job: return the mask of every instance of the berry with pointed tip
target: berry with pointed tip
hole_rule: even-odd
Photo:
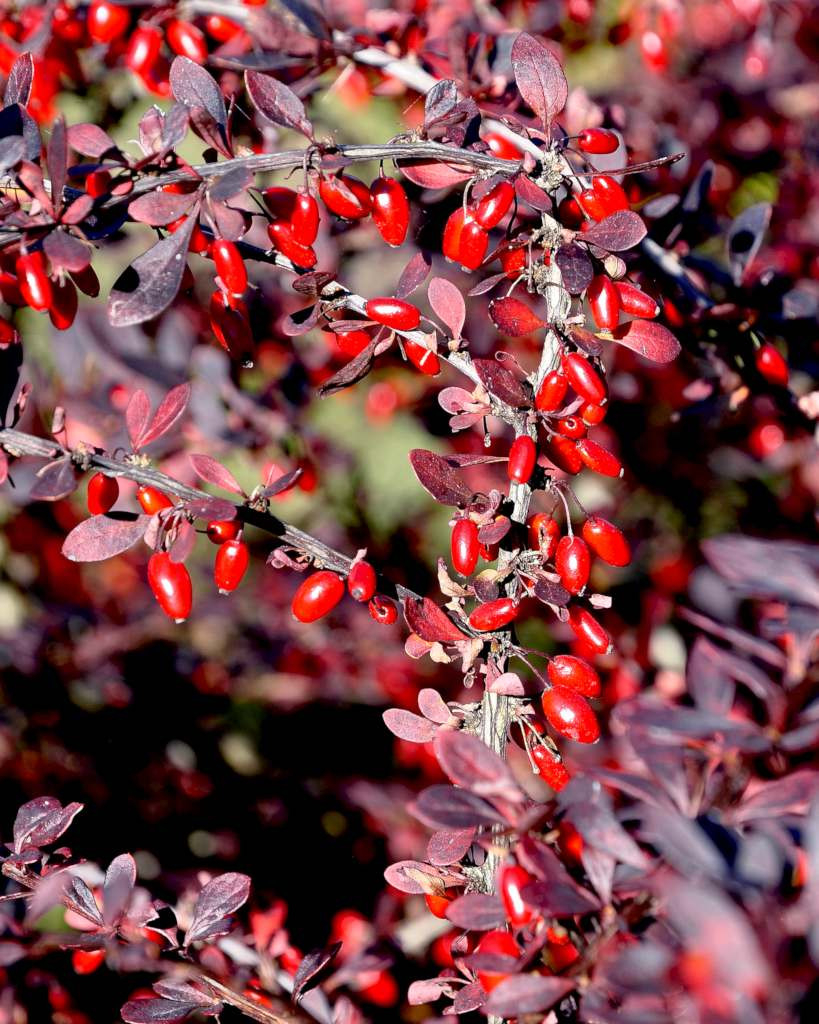
[[[338,348],[341,353],[349,358],[353,358],[359,354],[368,347],[372,339],[370,335],[364,330],[352,330],[348,331],[339,331],[334,334]]]
[[[162,510],[173,506],[173,502],[164,493],[149,485],[139,486],[136,497],[144,512],[149,515],[153,515]]]
[[[296,193],[291,212],[288,218],[294,240],[305,247],[311,247],[317,238],[320,221],[320,213],[317,201],[309,191],[303,189]]]
[[[585,356],[576,352],[564,354],[562,361],[563,371],[577,394],[586,401],[599,405],[603,404],[606,400],[607,394],[604,382]]]
[[[479,555],[480,543],[478,537],[478,527],[473,521],[467,518],[462,518],[457,520],[453,527],[451,537],[451,553],[453,568],[460,574],[464,576],[470,576],[474,571],[477,565]]]
[[[353,599],[359,602],[368,602],[375,594],[377,583],[376,573],[372,565],[362,560],[354,563],[349,572],[347,580],[347,588]]]
[[[169,552],[162,551],[153,553],[148,562],[148,581],[152,591],[162,611],[177,623],[183,622],[190,614],[192,603],[192,588],[191,579],[187,569],[183,563],[172,561]]]
[[[514,928],[519,928],[531,921],[534,915],[533,909],[526,901],[522,893],[523,888],[534,880],[532,876],[521,866],[514,864],[506,864],[500,869],[498,882],[501,898],[508,919]]]
[[[209,540],[213,543],[218,545],[222,545],[228,541],[235,540],[241,529],[241,521],[238,519],[230,520],[213,520],[209,522],[206,528],[206,533]]]
[[[586,697],[597,697],[602,689],[599,675],[585,660],[571,655],[558,655],[549,661],[547,671],[549,679],[553,685],[561,685],[572,689]]]
[[[509,479],[517,484],[524,484],[528,482],[535,468],[537,456],[537,450],[534,440],[527,435],[521,434],[514,441],[510,449],[507,468]]]
[[[173,19],[166,25],[166,39],[171,50],[178,55],[185,57],[198,64],[203,64],[207,59],[208,53],[207,44],[204,34],[194,25],[189,22],[178,19]]]
[[[52,291],[45,260],[42,250],[30,253],[25,253],[18,257],[15,267],[21,294],[26,303],[34,310],[40,312],[47,310],[52,303]]]
[[[248,282],[247,273],[244,261],[235,243],[225,239],[214,239],[211,248],[211,254],[218,274],[227,291],[235,295],[241,295],[246,290]]]
[[[582,531],[583,537],[591,550],[600,558],[609,564],[620,567],[627,566],[631,560],[631,552],[628,544],[622,532],[613,524],[599,516],[590,516],[583,525]]]
[[[789,371],[788,364],[776,348],[770,343],[765,343],[755,351],[755,365],[758,371],[768,382],[777,386],[787,387],[789,378]]]
[[[581,460],[586,467],[599,474],[615,478],[620,477],[623,471],[622,463],[615,455],[596,442],[588,438],[582,438],[576,442],[576,449]]]
[[[297,266],[306,269],[312,268],[317,263],[317,256],[311,246],[304,245],[296,239],[290,221],[272,221],[267,228],[267,232],[273,247]]]
[[[612,648],[611,640],[608,633],[591,613],[579,606],[571,606],[569,610],[569,625],[576,637],[594,653],[602,655],[608,653]]]
[[[365,307],[365,313],[366,317],[394,330],[403,331],[413,331],[420,325],[420,312],[415,306],[405,300],[393,297],[379,296],[367,300]]]
[[[607,129],[601,128],[587,128],[580,132],[577,138],[578,147],[584,152],[597,155],[614,153],[619,145],[619,139],[615,133]]]
[[[422,344],[411,339],[407,339],[404,343],[404,350],[409,361],[422,373],[429,376],[436,376],[440,371],[440,360],[437,354]]]
[[[502,930],[491,930],[482,936],[476,947],[475,952],[510,958],[509,971],[489,970],[480,970],[476,972],[479,981],[485,992],[489,992],[502,982],[514,969],[514,962],[521,956],[521,949],[509,931]]]
[[[214,579],[220,594],[228,594],[237,588],[245,574],[249,564],[249,549],[245,543],[237,539],[227,541],[220,546],[217,552],[214,565]]]
[[[571,777],[562,760],[558,757],[545,745],[540,744],[531,750],[531,755],[536,771],[542,778],[556,793],[563,789],[568,783]]]
[[[379,595],[375,595],[370,601],[368,605],[368,610],[371,618],[381,624],[389,625],[394,624],[397,620],[397,609],[395,603],[389,598]]]
[[[570,593],[576,595],[584,590],[589,577],[591,562],[589,551],[585,541],[576,536],[564,536],[558,543],[555,556],[555,566],[564,587]]]
[[[556,549],[560,535],[560,526],[556,519],[551,515],[544,513],[536,513],[527,519],[527,525],[529,544],[532,549],[540,552],[545,560],[551,559]]]
[[[596,194],[593,188],[589,188],[582,191],[574,197],[581,210],[593,221],[599,221],[604,219],[607,215],[605,206],[601,200]]]
[[[370,213],[372,204],[369,189],[363,182],[352,176],[338,174],[319,178],[319,196],[329,211],[347,220],[355,220],[364,218]]]
[[[563,405],[568,387],[568,378],[559,370],[553,370],[545,376],[538,390],[535,400],[535,408],[542,412],[551,412],[559,409]]]
[[[488,632],[499,630],[516,619],[519,613],[519,606],[512,598],[504,597],[483,603],[474,609],[469,616],[468,621],[470,626],[477,631]]]
[[[405,240],[409,226],[410,210],[408,199],[404,188],[397,180],[380,175],[371,185],[370,192],[373,220],[383,239],[391,246],[400,246]]]
[[[511,182],[502,181],[489,190],[475,205],[475,219],[481,227],[488,230],[497,226],[511,207],[515,197],[515,190]]]
[[[605,274],[601,274],[594,277],[587,290],[587,297],[591,313],[598,328],[611,331],[617,326],[619,318],[619,297],[613,281]]]
[[[87,20],[88,33],[92,41],[98,43],[109,43],[124,35],[130,24],[130,14],[127,7],[104,0],[95,0],[88,9]]]
[[[570,688],[559,684],[553,686],[542,695],[543,712],[547,720],[554,730],[568,739],[587,744],[596,742],[600,735],[599,724],[595,714],[582,695]]]
[[[116,478],[107,476],[101,473],[96,473],[89,480],[87,491],[87,507],[91,515],[99,515],[107,513],[116,502],[119,496],[119,484]]]
[[[322,570],[313,573],[302,582],[294,595],[291,608],[294,618],[303,623],[310,623],[318,620],[331,611],[343,598],[345,590],[344,580],[337,574],[328,570]]]
[[[659,314],[659,306],[655,299],[635,285],[627,281],[618,281],[613,284],[617,290],[621,311],[626,314],[646,319],[653,319]]]

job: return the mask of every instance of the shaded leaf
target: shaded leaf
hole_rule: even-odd
[[[553,203],[549,194],[537,185],[525,174],[521,174],[516,177],[514,184],[516,194],[527,205],[541,212],[551,212]]]
[[[548,131],[553,120],[562,111],[568,97],[568,85],[560,63],[550,49],[529,34],[522,32],[517,36],[511,50],[512,65],[517,86],[522,97]]]
[[[41,500],[56,501],[65,498],[76,490],[78,482],[74,467],[70,459],[66,457],[51,462],[38,472],[36,480],[29,493],[30,500]]]
[[[464,183],[474,176],[474,170],[467,165],[440,161],[418,160],[404,160],[396,162],[403,174],[412,182],[420,187],[434,189],[445,188]]]
[[[44,239],[43,248],[53,269],[59,271],[66,271],[72,273],[78,273],[84,270],[91,262],[91,253],[88,247],[83,242],[64,231],[59,229],[49,233]]]
[[[594,277],[594,271],[591,259],[586,249],[573,243],[569,243],[560,246],[555,256],[555,260],[562,275],[564,286],[570,294],[577,295],[586,290]]]
[[[224,99],[218,84],[206,69],[186,57],[176,56],[172,62],[169,77],[172,94],[177,101],[189,109],[199,107],[205,110],[216,123],[224,130],[227,125],[227,117]],[[163,146],[168,144],[163,137]]]
[[[19,135],[11,135],[4,138],[0,139],[0,172],[5,172],[17,165],[26,155],[26,143],[24,138]]]
[[[457,340],[461,338],[466,316],[466,309],[463,297],[459,289],[450,281],[444,278],[436,277],[431,280],[428,287],[428,298],[433,311],[449,330],[452,338]]]
[[[458,472],[441,456],[423,449],[413,449],[409,456],[412,468],[419,482],[436,501],[444,505],[461,506],[468,504],[473,492],[461,478]]]
[[[551,916],[564,916],[589,913],[599,907],[599,902],[570,880],[569,882],[551,881],[536,881],[525,886],[523,893],[525,900]]]
[[[324,949],[320,949],[309,952],[302,958],[293,980],[292,998],[297,1004],[305,993],[317,983],[320,974],[337,956],[342,946],[342,942],[337,942]]]
[[[490,993],[484,1006],[485,1013],[505,1018],[513,1016],[518,1017],[527,1013],[540,1013],[552,1007],[575,988],[575,982],[571,979],[533,974],[522,974],[504,979]]]
[[[311,140],[313,139],[313,126],[306,114],[303,103],[289,87],[271,76],[258,71],[248,70],[245,74],[245,81],[248,93],[255,107],[264,118],[270,122],[296,130]]]
[[[68,149],[65,120],[63,116],[59,116],[53,123],[47,147],[46,159],[50,181],[52,201],[57,209],[61,208],[67,173],[68,159]]]
[[[24,107],[29,103],[34,74],[34,65],[31,53],[27,51],[16,57],[10,69],[4,90],[3,105],[7,107],[16,104]]]
[[[126,408],[125,415],[126,427],[132,447],[136,449],[142,436],[147,428],[151,414],[151,406],[149,397],[143,389],[137,389],[132,395]]]
[[[81,562],[102,561],[127,551],[142,539],[150,520],[150,516],[140,515],[135,517],[128,513],[110,513],[103,515],[97,515],[83,521],[73,528],[62,544],[62,554],[70,560]]]
[[[578,237],[582,241],[596,246],[610,252],[620,252],[634,247],[647,235],[647,229],[640,215],[631,210],[618,210],[601,221],[595,223]]]
[[[659,363],[668,363],[677,358],[681,350],[680,342],[665,326],[655,321],[636,319],[618,326],[612,333],[614,340],[647,359]]]
[[[452,621],[446,614],[435,602],[428,598],[416,599],[408,596],[403,602],[405,618],[410,629],[424,640],[434,643],[453,644],[464,641],[467,637]]]
[[[766,540],[735,534],[726,534],[703,541],[702,549],[709,563],[722,577],[745,593],[756,596],[777,596],[791,602],[807,604],[819,608],[819,584],[814,573],[805,571],[806,564],[811,565],[811,546],[784,541]]]
[[[103,918],[93,893],[83,879],[77,876],[72,876],[67,883],[64,892],[64,898],[70,909],[98,927],[103,927]]]
[[[527,304],[511,296],[507,296],[491,302],[489,306],[490,317],[497,328],[504,334],[510,337],[521,337],[532,333],[546,326],[546,322],[541,319]]]
[[[158,1024],[162,1022],[170,1023],[183,1020],[198,1008],[196,1004],[192,1004],[151,997],[130,1000],[120,1009],[120,1014],[125,1024]]]
[[[188,217],[174,233],[161,240],[135,260],[118,278],[109,296],[108,311],[110,323],[116,327],[132,326],[153,319],[166,309],[177,295],[185,269],[188,247],[196,218]]]
[[[247,901],[250,890],[250,878],[246,875],[232,872],[217,876],[205,885],[201,891],[195,905],[192,920],[184,941],[185,946],[195,941],[226,932],[229,927],[228,918]]]
[[[452,80],[447,79],[436,82],[425,96],[425,107],[424,126],[426,130],[432,125],[449,115],[459,102],[459,96],[456,83]]]
[[[513,374],[494,359],[473,359],[473,366],[484,388],[492,395],[515,408],[524,408],[531,405],[531,398],[520,381]]]
[[[403,269],[393,294],[398,298],[405,299],[420,287],[430,271],[431,265],[431,258],[425,251],[420,251],[414,254]]]
[[[523,794],[514,779],[507,763],[475,735],[461,731],[447,730],[439,733],[435,739],[435,751],[440,765],[452,782],[482,796],[503,798],[518,802],[523,801]]]
[[[462,986],[453,1000],[453,1012],[458,1015],[470,1012],[483,1006],[487,997],[485,992],[479,981],[475,981],[468,985]]]
[[[128,907],[136,880],[136,864],[133,857],[129,854],[122,854],[113,859],[106,872],[103,887],[103,915],[105,924],[111,926],[117,924]]]
[[[370,344],[332,376],[321,384],[318,390],[319,395],[323,397],[344,389],[356,383],[368,375],[372,366],[376,345],[375,339]]]
[[[457,927],[467,930],[484,931],[503,926],[506,921],[506,912],[499,896],[482,893],[467,893],[453,900],[446,908],[446,918]]]
[[[136,221],[153,226],[166,226],[189,214],[193,207],[199,204],[199,195],[195,192],[180,194],[164,192],[153,192],[135,198],[128,206],[129,215]]]
[[[741,803],[731,810],[730,815],[731,820],[738,824],[761,819],[774,819],[788,815],[805,815],[812,800],[819,790],[819,772],[806,768],[798,770],[787,776],[759,784],[750,795],[745,795]]]
[[[433,828],[448,829],[460,829],[480,826],[503,822],[503,816],[490,803],[471,793],[453,786],[443,785],[434,785],[421,792],[414,803],[414,814],[423,822]]]
[[[541,601],[547,604],[562,607],[566,606],[569,602],[571,597],[569,593],[561,584],[543,579],[537,579],[534,586],[534,595]]]

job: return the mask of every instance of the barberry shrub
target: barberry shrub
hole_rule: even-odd
[[[399,5],[395,11],[288,3],[57,4],[3,14],[0,61],[5,84],[0,126],[0,358],[4,367],[0,475],[6,490],[4,661],[9,670],[0,752],[18,805],[4,823],[0,1018],[80,1023],[120,1015],[129,1024],[239,1015],[262,1022],[444,1019],[477,1013],[494,1022],[795,1021],[815,1007],[819,857],[816,550],[808,538],[818,483],[812,437],[817,296],[806,226],[788,231],[813,177],[798,161],[780,169],[768,149],[801,140],[813,101],[797,88],[816,19],[804,4],[629,4],[615,17],[591,4]],[[737,155],[702,159],[703,127],[673,88],[681,66],[712,53],[723,90],[777,89],[735,132]],[[569,88],[562,61],[599,36],[605,18],[610,48],[642,89],[612,82],[609,102]],[[74,853],[63,838],[84,804],[97,823]],[[379,893],[347,864],[383,862],[387,888]],[[790,207],[773,209],[774,166],[791,185]],[[705,97],[702,116],[715,133],[729,106]],[[774,32],[791,51],[790,68],[772,66]],[[187,820],[188,871],[170,834]],[[376,706],[384,720],[348,719],[344,708]],[[331,706],[322,726],[296,713]],[[324,839],[299,837],[320,818]]]

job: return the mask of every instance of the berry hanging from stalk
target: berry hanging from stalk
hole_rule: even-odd
[[[15,267],[21,294],[26,303],[35,311],[42,312],[48,309],[52,301],[52,291],[43,252],[39,250],[31,253],[24,253],[17,259]]]
[[[623,466],[619,459],[610,451],[589,438],[581,438],[576,443],[576,450],[583,463],[590,469],[598,474],[615,478],[620,477],[623,471]]]
[[[109,512],[119,497],[119,484],[116,478],[107,476],[101,473],[96,473],[89,480],[87,492],[87,507],[91,515],[100,515]]]
[[[585,660],[569,655],[558,655],[549,661],[547,672],[549,679],[553,685],[561,685],[569,688],[586,697],[595,697],[600,694],[601,686],[599,674]]]
[[[249,563],[249,550],[245,543],[237,539],[231,539],[222,544],[217,551],[214,567],[214,579],[220,594],[228,594],[238,587],[247,570]]]
[[[508,473],[509,479],[516,483],[523,484],[527,483],[531,477],[535,467],[537,456],[537,451],[535,443],[532,438],[527,435],[519,435],[511,446],[508,459]]]
[[[592,651],[597,654],[601,655],[609,653],[612,648],[611,640],[607,632],[592,614],[587,610],[579,606],[570,606],[569,611],[568,623],[576,637]]]
[[[242,295],[246,289],[248,282],[247,273],[244,261],[235,243],[224,239],[214,239],[211,248],[211,254],[218,274],[227,291],[234,295]]]
[[[596,716],[584,698],[574,690],[559,684],[553,686],[542,695],[543,711],[549,724],[561,735],[574,741],[588,744],[596,742],[600,734],[599,726]]]
[[[406,193],[402,185],[394,179],[380,175],[370,186],[370,194],[373,220],[383,239],[391,246],[400,246],[405,240],[409,226],[410,208]]]
[[[618,281],[613,284],[617,290],[621,311],[626,314],[646,319],[653,319],[659,314],[659,305],[652,297],[630,282],[626,281]]]
[[[769,343],[765,343],[755,351],[755,364],[758,371],[769,383],[782,387],[787,387],[789,378],[789,369],[786,361],[775,347]]]
[[[606,274],[596,276],[589,285],[587,296],[591,313],[598,328],[611,331],[617,326],[619,318],[619,298],[614,283]]]
[[[594,155],[614,153],[619,145],[619,139],[615,133],[607,129],[599,128],[587,128],[577,135],[577,144],[581,151]]]
[[[504,864],[499,873],[499,888],[502,901],[509,921],[513,927],[518,928],[530,922],[535,915],[533,909],[526,901],[523,895],[523,889],[534,880],[524,868],[515,864]]]
[[[555,552],[560,536],[560,525],[553,516],[543,513],[536,513],[527,519],[527,525],[529,544],[532,549],[540,552],[545,560],[551,559]]]
[[[546,746],[538,743],[530,752],[534,765],[544,782],[557,792],[563,789],[568,783],[571,777],[562,760],[558,757]]]
[[[514,186],[509,181],[503,181],[496,185],[475,204],[475,219],[481,227],[488,230],[497,226],[509,210],[515,198]]]
[[[453,568],[463,576],[470,576],[474,571],[477,565],[480,547],[477,524],[467,518],[460,518],[453,526],[451,537],[451,552]]]
[[[347,588],[353,599],[359,602],[368,602],[375,594],[377,583],[376,573],[372,565],[365,561],[356,561],[351,568],[347,580]]]
[[[477,977],[484,991],[489,992],[497,986],[514,971],[515,963],[521,954],[521,949],[509,931],[501,930],[494,930],[485,933],[477,944],[475,952],[479,954],[489,954],[495,957],[505,957],[509,959],[509,971],[502,971],[497,969],[487,970],[477,970]]]
[[[370,213],[372,203],[369,189],[363,182],[354,177],[339,174],[320,178],[319,183],[319,196],[329,211],[344,219],[351,220],[362,219]]]
[[[599,516],[590,516],[583,525],[582,531],[583,537],[591,550],[601,559],[611,565],[620,567],[627,566],[631,560],[631,552],[628,544],[623,534],[616,526]]]
[[[296,237],[292,226],[289,221],[273,221],[268,225],[267,232],[273,247],[298,267],[309,269],[316,265],[317,259],[316,253],[311,246],[302,244]]]
[[[173,19],[166,26],[166,39],[171,50],[178,55],[185,57],[198,64],[204,64],[208,55],[207,43],[203,33],[194,25],[189,22],[178,19]]]
[[[192,603],[192,588],[191,579],[187,569],[181,562],[172,562],[169,552],[154,552],[148,563],[148,581],[154,595],[163,612],[177,623],[183,622],[190,614]]]
[[[241,521],[237,519],[231,520],[213,520],[208,523],[206,531],[209,540],[214,544],[221,545],[228,541],[235,540],[241,529]]]
[[[420,343],[408,338],[404,343],[404,350],[409,361],[422,373],[428,376],[436,376],[440,371],[440,360],[437,354]]]
[[[128,8],[119,4],[107,2],[107,0],[98,0],[89,7],[86,19],[88,33],[92,41],[99,43],[110,43],[124,35],[130,26],[130,14]]]
[[[582,539],[576,536],[566,536],[561,539],[557,546],[555,557],[555,566],[564,588],[574,595],[581,593],[584,589],[588,580],[591,562],[588,547]]]
[[[293,616],[300,622],[309,623],[316,621],[331,611],[343,598],[345,590],[344,582],[340,576],[331,571],[324,570],[313,573],[302,582],[294,595],[291,608]]]
[[[562,362],[563,370],[570,384],[577,394],[586,401],[601,406],[606,400],[607,396],[605,384],[599,375],[586,358],[579,353],[574,352],[564,355]]]
[[[535,400],[535,408],[542,412],[552,412],[562,407],[568,388],[568,379],[560,370],[553,370],[545,376],[538,390]]]
[[[486,255],[489,243],[489,234],[476,220],[473,211],[460,207],[450,215],[445,226],[442,243],[442,252],[446,259],[459,265],[466,271],[474,271],[481,265]]]

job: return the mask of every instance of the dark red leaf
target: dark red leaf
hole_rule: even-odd
[[[536,210],[543,212],[552,210],[553,203],[551,197],[525,174],[521,174],[516,177],[514,184],[517,196],[526,204]]]
[[[393,294],[398,298],[405,299],[418,289],[427,277],[431,267],[431,261],[427,252],[419,251],[410,259],[402,271]]]
[[[417,743],[425,743],[434,739],[437,731],[435,724],[422,717],[404,709],[391,708],[385,711],[382,717],[388,729],[398,738]]]
[[[446,614],[435,602],[428,598],[415,599],[408,596],[404,601],[404,611],[406,620],[410,629],[424,640],[434,643],[453,644],[464,641],[467,637],[452,621]]]
[[[196,1004],[172,1001],[161,998],[137,998],[129,1001],[121,1008],[120,1013],[124,1024],[169,1024],[183,1020],[198,1008]]]
[[[446,829],[461,829],[500,823],[504,821],[503,816],[487,801],[465,790],[446,785],[436,785],[427,788],[420,793],[414,804],[414,813],[422,822],[433,828]]]
[[[484,1011],[489,1014],[504,1018],[517,1017],[530,1013],[540,1013],[551,1008],[575,988],[575,983],[572,979],[534,974],[522,974],[504,979],[490,993],[484,1006]]]
[[[314,950],[304,955],[293,979],[292,998],[297,1004],[305,993],[317,984],[319,975],[337,956],[342,946],[342,942],[336,942],[327,948]]]
[[[98,927],[102,927],[104,922],[95,898],[87,884],[79,876],[71,876],[68,880],[64,890],[63,897],[70,909]]]
[[[560,246],[555,256],[556,262],[561,272],[565,288],[571,295],[577,295],[586,290],[594,277],[594,270],[591,259],[586,249],[573,243],[569,243]]]
[[[63,555],[70,560],[79,562],[102,561],[127,551],[143,538],[151,517],[143,515],[134,517],[127,513],[109,513],[105,515],[97,515],[83,521],[73,528],[63,543],[62,550]]]
[[[119,152],[115,142],[105,131],[96,124],[88,123],[70,125],[67,130],[68,145],[80,154],[98,159],[112,152]]]
[[[43,796],[28,802],[20,807],[17,813],[13,827],[14,853],[21,853],[28,847],[39,847],[51,844],[65,832],[76,815],[84,806],[79,803],[71,803],[63,807],[55,797]]]
[[[431,864],[439,866],[447,866],[457,864],[468,852],[473,842],[475,835],[475,828],[452,830],[439,830],[433,833],[427,844],[427,856]]]
[[[129,904],[136,880],[136,864],[133,857],[129,854],[122,854],[113,859],[106,872],[103,888],[103,915],[105,924],[111,926],[118,924]]]
[[[64,117],[60,116],[53,122],[47,148],[46,160],[51,186],[51,196],[57,210],[61,209],[62,205],[63,192],[66,180],[68,161],[68,148],[65,121]]]
[[[78,273],[84,270],[91,262],[91,252],[87,246],[78,239],[64,231],[59,229],[48,234],[44,239],[43,247],[51,265],[54,270]]]
[[[489,308],[490,317],[497,328],[504,334],[510,337],[521,337],[532,333],[547,325],[527,304],[511,296],[507,296],[491,302]]]
[[[201,454],[191,454],[190,460],[198,476],[205,481],[223,489],[240,495],[244,493],[240,485],[231,472],[210,456]]]
[[[461,506],[468,504],[473,492],[443,457],[423,449],[413,449],[409,456],[412,468],[420,483],[436,501],[444,505]]]
[[[568,85],[560,63],[550,49],[527,33],[520,33],[515,40],[511,52],[512,67],[520,94],[548,131],[554,118],[563,110],[568,97]]]
[[[397,163],[403,174],[413,183],[423,188],[437,189],[446,188],[464,183],[474,176],[474,171],[471,167],[456,162],[446,163],[442,161],[405,160]]]
[[[431,280],[428,287],[428,298],[433,311],[449,330],[452,337],[457,340],[461,338],[466,316],[466,310],[463,297],[459,289],[450,281],[444,278],[436,277]]]
[[[227,115],[223,96],[219,86],[206,69],[186,57],[178,56],[172,61],[169,78],[172,94],[177,101],[190,109],[198,107],[204,109],[211,118],[224,130],[227,125]],[[163,147],[168,141],[163,137]]]
[[[136,446],[141,448],[165,435],[171,429],[184,413],[190,400],[191,386],[186,382],[171,389],[163,398],[150,424],[140,437]]]
[[[131,444],[134,449],[138,447],[140,439],[144,433],[150,420],[151,412],[150,400],[146,392],[138,388],[132,395],[126,408],[125,415],[126,426]]]
[[[344,389],[356,383],[368,375],[373,364],[376,342],[372,340],[370,344],[331,377],[323,382],[317,391],[323,397]]]
[[[500,927],[506,923],[506,913],[502,901],[498,896],[481,893],[468,893],[459,897],[450,903],[446,910],[446,918],[457,927],[465,930],[486,931]]]
[[[137,197],[129,204],[128,211],[130,216],[136,221],[153,226],[165,226],[188,214],[199,201],[199,195],[195,192],[181,194],[158,192],[154,192]]]
[[[229,917],[245,903],[248,898],[250,890],[250,878],[243,874],[230,872],[217,876],[203,887],[196,902],[191,923],[185,936],[184,945],[226,932],[229,928]]]
[[[10,69],[5,87],[3,99],[3,106],[7,107],[17,103],[24,108],[29,103],[34,74],[34,65],[31,53],[27,51],[16,57]]]
[[[635,212],[631,210],[620,210],[611,214],[602,221],[595,223],[578,237],[578,239],[610,252],[620,252],[634,247],[646,236],[647,230],[642,218]]]
[[[624,324],[620,325],[612,332],[614,340],[647,359],[659,363],[667,363],[676,359],[681,350],[680,344],[674,335],[663,325],[654,321],[636,319]]]
[[[520,381],[508,370],[495,360],[491,359],[473,359],[473,366],[482,384],[489,393],[502,401],[515,408],[523,408],[531,405],[531,397],[526,391]]]
[[[446,730],[440,732],[435,739],[435,751],[440,765],[451,781],[481,796],[498,797],[515,802],[521,802],[524,797],[506,762],[475,735],[460,731]]]
[[[255,107],[264,118],[270,122],[296,130],[311,140],[314,136],[312,124],[307,116],[302,101],[288,86],[269,75],[250,70],[245,72],[245,80],[248,94]]]

